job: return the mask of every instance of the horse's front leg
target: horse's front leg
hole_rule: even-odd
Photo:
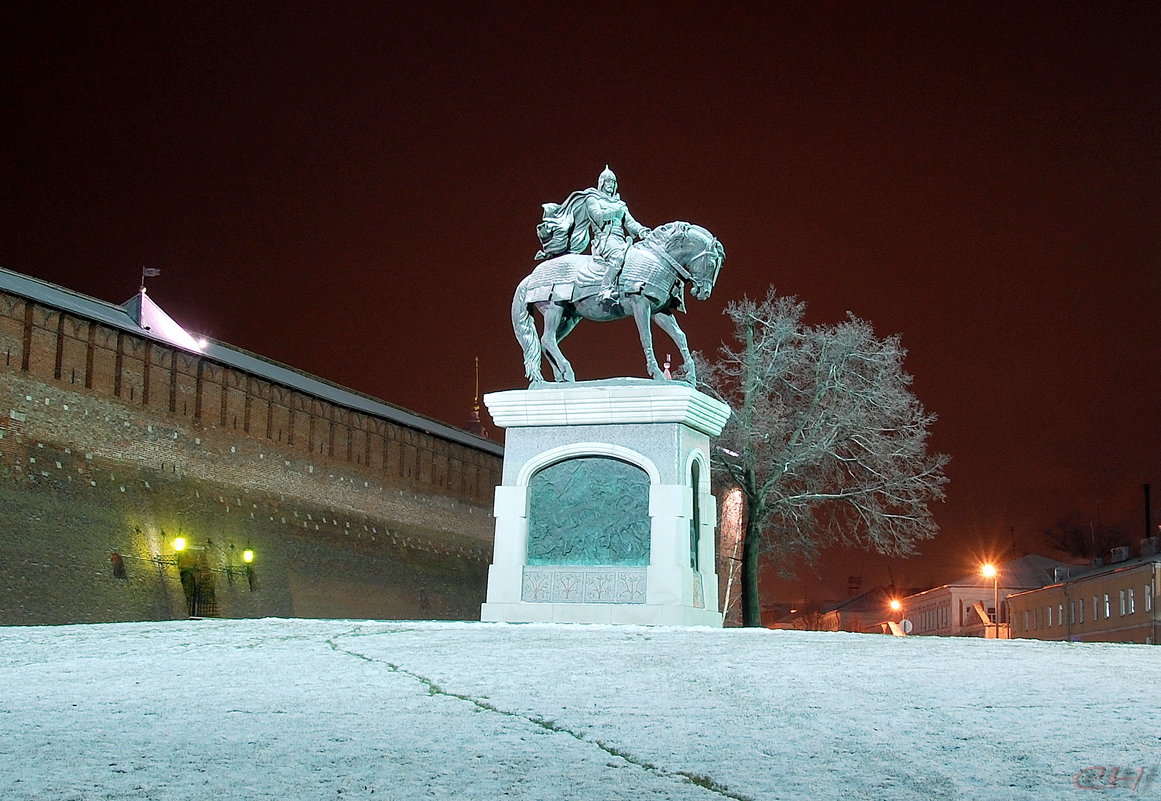
[[[653,315],[651,301],[643,295],[637,294],[628,296],[628,300],[631,306],[634,319],[637,325],[649,375],[656,380],[666,380],[664,372],[658,364],[654,353],[650,320]]]
[[[696,368],[687,344],[687,337],[679,326],[675,315],[667,313],[653,315],[653,322],[671,337],[680,352],[686,372],[685,381],[696,387]]]

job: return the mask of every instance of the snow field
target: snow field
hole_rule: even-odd
[[[0,797],[3,801],[119,799],[538,799],[973,799],[1011,801],[1106,797],[1151,798],[1161,789],[1160,648],[1147,646],[875,636],[838,633],[559,625],[289,620],[204,621],[0,629]],[[1138,780],[1107,786],[1113,767]]]

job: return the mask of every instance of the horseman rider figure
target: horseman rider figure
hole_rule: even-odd
[[[615,175],[607,165],[598,178],[597,187],[574,192],[562,204],[544,203],[543,221],[536,229],[543,248],[536,255],[536,259],[541,260],[563,255],[582,253],[591,244],[591,253],[604,268],[600,298],[611,301],[618,296],[617,289],[626,251],[634,238],[643,240],[651,231],[635,221],[617,192],[618,183]]]

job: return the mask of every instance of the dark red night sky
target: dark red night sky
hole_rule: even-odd
[[[1142,483],[1161,496],[1161,318],[1161,7],[1154,3],[957,3],[559,4],[289,4],[240,3],[33,4],[8,10],[1,34],[0,265],[118,303],[134,293],[142,264],[162,268],[149,293],[189,328],[442,420],[462,425],[472,402],[474,357],[479,355],[483,392],[523,386],[520,356],[507,319],[512,289],[532,267],[541,204],[592,184],[608,161],[636,218],[648,226],[682,218],[712,229],[728,250],[717,292],[682,320],[693,347],[712,352],[728,333],[725,302],[773,285],[806,301],[813,321],[835,321],[848,310],[905,339],[917,394],[937,415],[933,446],[952,455],[948,500],[936,510],[943,533],[914,561],[830,554],[818,582],[777,592],[843,595],[848,573],[920,586],[962,575],[994,543],[1037,547],[1041,531],[1070,513],[1143,536]],[[565,343],[581,378],[644,374],[632,326],[588,326]]]

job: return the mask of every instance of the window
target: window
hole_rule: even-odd
[[[1108,593],[1103,594],[1104,612],[1104,618],[1108,620],[1111,616],[1111,606],[1110,597]]]
[[[1064,608],[1063,604],[1058,604],[1058,625],[1064,625]]]
[[[1143,592],[1144,610],[1147,612],[1152,610],[1152,585],[1144,585]]]
[[[1077,603],[1078,609],[1078,622],[1082,624],[1085,622],[1085,605],[1083,599],[1079,599]]]
[[[1028,610],[1024,610],[1023,613],[1024,630],[1028,631],[1030,627],[1029,614]]]
[[[1123,589],[1119,591],[1119,612],[1120,616],[1124,616],[1126,613],[1126,595]]]
[[[1047,606],[1045,612],[1046,610],[1046,627],[1050,629],[1053,625],[1053,611],[1051,606]]]
[[[1075,601],[1070,601],[1069,606],[1069,625],[1072,625],[1076,622],[1075,617]]]
[[[1129,588],[1127,591],[1128,614],[1134,614],[1136,610],[1135,607],[1135,592],[1133,588]]]
[[[1098,620],[1099,616],[1098,597],[1094,595],[1092,598],[1092,615],[1094,622]]]
[[[690,566],[695,572],[699,571],[700,532],[701,527],[700,510],[699,461],[692,461],[691,469],[692,513],[690,520]]]

